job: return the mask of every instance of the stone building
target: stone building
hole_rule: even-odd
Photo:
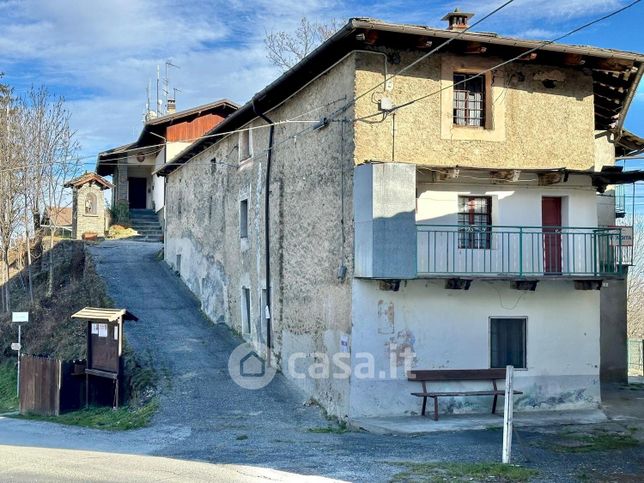
[[[623,173],[614,165],[615,145],[624,135],[623,122],[643,71],[644,56],[630,52],[511,39],[492,34],[392,24],[369,19],[352,19],[326,42],[162,168],[156,172],[166,178],[165,258],[201,301],[204,312],[215,321],[228,324],[328,412],[343,418],[419,413],[420,403],[409,394],[419,387],[406,379],[403,351],[413,352],[412,367],[420,369],[471,369],[516,366],[517,409],[596,407],[600,400],[600,369],[618,379],[624,373],[625,347],[619,347],[625,328],[624,284],[628,262],[621,229],[616,228],[612,185],[633,181],[643,173]],[[442,412],[489,410],[487,398],[453,398],[441,400]],[[618,346],[599,343],[609,331]]]
[[[72,188],[73,192],[72,223],[72,238],[77,239],[82,239],[84,234],[89,233],[94,233],[99,237],[103,237],[108,229],[104,194],[104,190],[113,188],[112,184],[100,176],[95,173],[90,172],[65,183],[65,187]]]
[[[211,129],[236,110],[238,106],[233,102],[224,99],[176,112],[172,111],[162,116],[152,117],[146,121],[137,141],[99,153],[96,170],[99,175],[106,176],[111,175],[114,186],[112,193],[112,209],[121,204],[128,210],[153,210],[162,227],[164,223],[165,189],[165,178],[156,176],[156,171],[162,168],[166,163],[171,163],[176,155],[198,138]]]

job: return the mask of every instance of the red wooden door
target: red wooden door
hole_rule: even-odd
[[[557,197],[542,197],[542,215],[543,237],[544,259],[544,272],[554,274],[562,272],[562,253],[561,226],[562,222],[561,209],[561,198]]]

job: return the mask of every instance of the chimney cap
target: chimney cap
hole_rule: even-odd
[[[455,29],[463,29],[468,28],[468,20],[475,15],[474,13],[460,12],[458,8],[455,8],[454,11],[448,13],[441,19],[444,21],[448,21],[449,23],[448,29],[452,30]]]

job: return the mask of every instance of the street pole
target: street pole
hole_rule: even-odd
[[[512,433],[513,429],[513,371],[514,367],[509,364],[506,368],[505,397],[504,404],[503,446],[502,453],[502,463],[509,464],[511,459]]]
[[[21,324],[19,324],[18,327],[18,342],[19,346],[18,353],[17,374],[17,396],[19,399],[20,395],[20,383],[21,355]]]

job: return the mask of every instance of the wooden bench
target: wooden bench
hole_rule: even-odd
[[[497,388],[497,380],[506,378],[506,368],[500,368],[496,369],[445,370],[416,370],[408,371],[407,375],[409,381],[422,382],[422,392],[416,392],[410,393],[414,396],[423,398],[421,415],[425,416],[427,399],[434,398],[434,420],[438,420],[438,397],[463,396],[493,396],[492,414],[495,414],[497,404],[498,396],[504,396],[505,390]],[[492,389],[486,390],[466,391],[462,390],[452,391],[430,391],[428,382],[452,382],[455,381],[490,381],[492,385]],[[522,394],[522,392],[514,390],[513,394]]]

